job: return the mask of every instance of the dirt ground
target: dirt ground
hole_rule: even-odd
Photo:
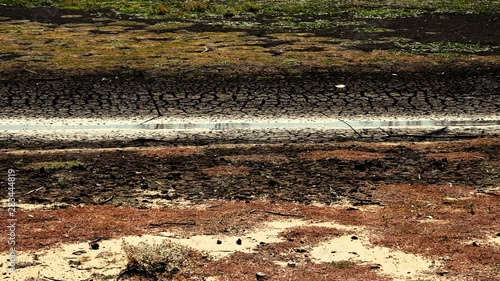
[[[25,281],[92,280],[352,280],[500,280],[500,154],[499,121],[500,101],[499,26],[498,15],[421,11],[411,16],[406,9],[367,10],[372,16],[356,16],[359,10],[339,14],[308,17],[261,16],[249,18],[147,19],[106,10],[86,11],[49,7],[29,8],[0,6],[0,165],[2,186],[14,185],[17,208],[11,213],[7,199],[2,200],[1,222],[15,217],[16,230],[0,227],[1,279]],[[66,122],[89,124],[123,119],[134,124],[194,118],[201,120],[235,119],[372,120],[472,120],[477,125],[386,129],[247,129],[155,131],[74,130],[69,137],[66,130],[12,130],[12,124]],[[9,238],[15,233],[16,272],[8,273]],[[168,255],[184,262],[167,273],[168,263],[154,255]],[[132,250],[143,242],[157,250]],[[373,11],[403,15],[380,17]]]
[[[16,214],[18,227],[16,248],[22,261],[16,275],[7,275],[14,280],[30,280],[28,276],[69,280],[104,280],[115,277],[126,268],[118,238],[125,237],[134,241],[161,241],[168,239],[208,253],[209,259],[196,260],[197,266],[177,275],[178,280],[254,280],[257,273],[263,273],[270,280],[309,280],[310,276],[320,280],[359,280],[366,278],[373,280],[496,280],[500,258],[497,215],[499,211],[499,138],[486,138],[465,141],[374,143],[359,142],[283,145],[253,145],[173,146],[62,150],[3,150],[0,155],[1,170],[15,169],[17,199],[20,206]],[[86,249],[87,242],[97,238],[104,247],[96,251]],[[282,224],[281,228],[263,227],[262,222]],[[59,267],[62,271],[56,275],[42,268]],[[137,275],[129,272],[125,278],[142,281]],[[242,249],[234,241],[241,238],[246,241]],[[217,248],[218,240],[223,241],[224,248]],[[70,259],[59,261],[58,256]],[[8,219],[4,211],[1,219]],[[0,235],[8,235],[3,228]],[[329,254],[338,251],[338,256]],[[7,251],[5,243],[1,249]]]

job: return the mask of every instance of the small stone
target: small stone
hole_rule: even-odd
[[[500,232],[495,235],[498,237],[500,237]]]
[[[238,245],[242,245],[242,240],[241,239],[237,239],[236,244]]]
[[[264,280],[265,276],[266,277],[265,273],[259,272],[257,273],[256,274],[256,279],[259,280]]]
[[[334,86],[337,88],[343,88],[347,87],[343,84],[339,84]]]
[[[88,245],[90,245],[90,249],[94,250],[98,250],[100,246],[99,243],[95,242],[92,242]]]
[[[217,244],[219,245],[223,243],[222,242],[221,240],[217,240]]]
[[[288,263],[287,265],[288,267],[292,267],[292,268],[296,267],[296,264],[294,263]]]
[[[300,253],[304,253],[308,251],[306,249],[298,248],[294,250],[296,251],[294,252]]]
[[[381,267],[381,265],[379,264],[373,264],[372,266],[371,264],[369,268],[373,270],[376,269],[380,269]]]
[[[449,273],[449,271],[444,270],[436,272],[438,275],[443,276]]]
[[[358,208],[354,207],[349,207],[345,210],[351,211],[360,210]]]
[[[472,244],[472,246],[477,247],[479,247],[479,244],[478,243],[474,241]]]
[[[259,242],[259,244],[263,246],[266,245],[266,242]]]
[[[76,251],[71,254],[75,255],[81,255],[86,253],[86,251],[82,250],[78,250],[80,251]]]
[[[356,236],[352,236],[351,239],[354,240],[358,240],[358,237]]]

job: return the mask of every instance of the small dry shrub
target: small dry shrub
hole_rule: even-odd
[[[122,246],[127,262],[127,267],[119,276],[134,275],[138,275],[148,277],[155,279],[164,278],[170,278],[179,273],[184,273],[188,272],[191,266],[191,259],[193,250],[185,246],[166,240],[159,244],[150,244],[142,242],[135,246],[123,241]]]

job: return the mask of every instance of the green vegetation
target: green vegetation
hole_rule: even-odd
[[[252,17],[259,15],[318,15],[348,13],[360,18],[386,18],[415,16],[426,11],[442,13],[448,12],[469,13],[487,13],[491,14],[500,12],[500,0],[456,0],[452,1],[446,0],[426,1],[410,0],[380,1],[358,0],[292,0],[284,1],[262,0],[140,0],[119,1],[99,0],[0,0],[0,4],[13,5],[21,5],[29,7],[44,6],[54,6],[59,8],[80,9],[112,9],[121,13],[137,14],[146,17],[154,17],[163,16],[185,18],[214,17],[212,16],[231,17],[235,16]]]
[[[483,52],[491,51],[491,47],[468,43],[444,42],[439,41],[426,43],[422,42],[415,42],[404,38],[400,38],[395,41],[395,46],[413,54],[427,54],[431,53],[458,54],[471,54]]]

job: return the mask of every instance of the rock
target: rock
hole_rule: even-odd
[[[238,238],[236,242],[237,245],[242,245],[242,240]]]
[[[376,269],[380,269],[381,267],[381,265],[379,264],[373,264],[368,267],[373,270]]]
[[[443,276],[449,273],[449,271],[443,270],[437,272],[435,273],[441,276]]]
[[[221,240],[217,240],[217,244],[219,245],[223,243],[222,242]]]
[[[292,268],[296,267],[296,264],[294,263],[288,263],[287,265],[288,267],[292,267]]]
[[[90,244],[89,242],[90,249],[94,250],[98,250],[100,246],[99,243],[95,242],[91,242]]]
[[[498,237],[500,237],[500,232],[495,235]]]
[[[308,251],[306,249],[298,248],[297,247],[294,251],[298,253],[305,253]]]
[[[358,237],[356,236],[352,236],[351,239],[354,240],[358,240]]]
[[[266,276],[266,274],[261,272],[257,272],[259,273],[256,273],[256,279],[259,280],[264,280],[264,279]]]
[[[472,246],[477,247],[479,247],[479,244],[478,243],[474,241],[472,244]]]
[[[87,252],[83,250],[78,250],[80,251],[76,251],[71,254],[75,255],[81,255],[87,253]]]

